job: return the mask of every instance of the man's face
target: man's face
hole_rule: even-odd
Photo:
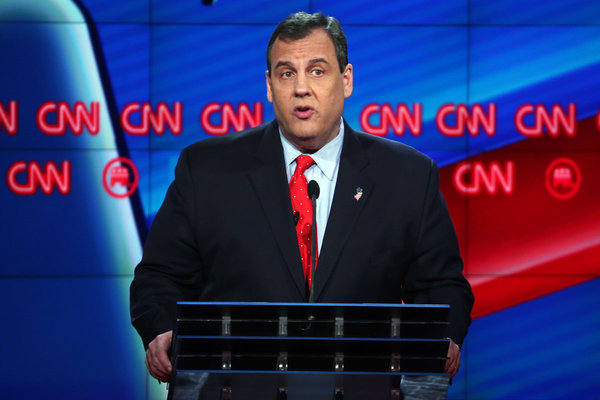
[[[348,64],[341,74],[333,43],[325,31],[321,29],[315,29],[305,38],[294,41],[285,41],[277,39],[272,46],[270,63],[271,67],[271,76],[267,71],[267,97],[273,105],[275,115],[284,136],[302,152],[313,153],[321,148],[335,137],[338,133],[345,98],[352,94],[352,65]]]

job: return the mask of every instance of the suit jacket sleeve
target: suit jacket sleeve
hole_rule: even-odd
[[[420,221],[414,258],[409,266],[403,285],[403,299],[409,303],[438,304],[450,304],[449,318],[450,324],[448,336],[461,347],[471,321],[470,314],[474,301],[470,285],[463,275],[463,264],[454,228],[448,212],[447,207],[439,188],[439,176],[437,168],[434,162],[430,160],[431,166]]]
[[[136,268],[133,281],[130,288],[130,308],[132,323],[142,338],[145,348],[159,334],[173,329],[176,315],[176,302],[183,300],[194,300],[201,282],[201,260],[197,251],[196,240],[191,224],[194,207],[195,190],[192,181],[187,153],[184,149],[178,162],[175,172],[175,179],[169,188],[164,201],[154,220],[145,245],[143,258]]]

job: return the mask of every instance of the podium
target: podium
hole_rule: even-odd
[[[177,307],[177,319],[174,331],[172,354],[173,371],[168,393],[168,400],[306,400],[445,399],[450,375],[443,373],[449,342],[446,337],[449,305],[286,303],[178,302]]]

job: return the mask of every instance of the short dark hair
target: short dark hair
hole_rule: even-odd
[[[319,13],[309,14],[305,12],[297,12],[289,16],[280,23],[271,35],[267,49],[267,65],[269,76],[271,71],[271,63],[270,59],[272,47],[274,43],[277,39],[286,40],[298,40],[310,35],[313,30],[318,29],[323,29],[328,35],[333,43],[341,74],[348,63],[347,44],[347,40],[339,22],[336,18]]]

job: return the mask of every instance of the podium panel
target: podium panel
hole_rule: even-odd
[[[254,400],[318,400],[323,399],[332,400],[397,400],[402,399],[425,400],[445,399],[449,380],[448,374],[424,375],[372,374],[336,373],[270,373],[207,371],[178,372],[176,383],[170,389],[177,388],[173,394],[172,400],[187,400],[191,399],[206,400]]]
[[[445,399],[450,375],[443,373],[449,341],[446,337],[449,306],[443,305],[341,304],[311,303],[202,303],[180,302],[173,342],[172,359],[174,368],[169,390],[169,399],[243,400],[254,399],[292,400],[437,399]]]

